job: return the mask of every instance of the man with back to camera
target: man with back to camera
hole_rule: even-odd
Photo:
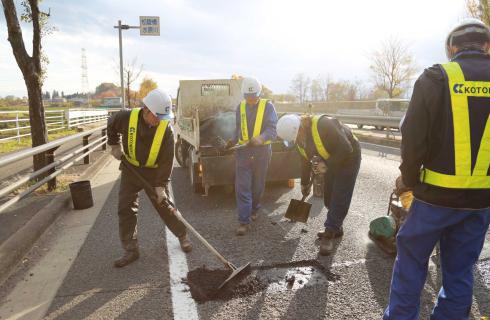
[[[473,277],[472,270],[481,252],[490,222],[490,119],[490,29],[477,19],[466,19],[450,32],[446,41],[446,51],[449,63],[434,66],[424,71],[415,84],[409,107],[401,128],[403,137],[400,169],[404,188],[413,190],[414,198],[406,220],[397,236],[397,256],[394,266],[388,307],[384,314],[384,319],[418,319],[420,308],[420,295],[426,281],[429,259],[436,243],[440,243],[440,263],[442,274],[442,285],[430,319],[468,319],[472,303]]]

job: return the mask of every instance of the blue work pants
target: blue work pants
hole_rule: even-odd
[[[324,204],[328,209],[327,218],[324,224],[325,228],[329,228],[336,231],[340,231],[349,209],[360,166],[361,158],[360,153],[347,162],[335,168],[328,169],[324,176]]]
[[[253,147],[249,147],[236,151],[236,158],[235,188],[239,222],[242,224],[249,224],[252,212],[256,212],[260,207],[260,200],[264,191],[268,167],[271,159],[271,148],[269,144],[268,146]]]
[[[440,241],[440,263],[442,274],[442,283],[437,302],[432,312],[431,319],[437,320],[442,319],[468,319],[472,302],[473,278],[473,266],[477,261],[483,246],[490,221],[490,208],[477,210],[455,209],[436,206],[414,199],[407,218],[397,236],[397,255],[394,266],[389,300],[389,304],[384,313],[384,319],[394,319],[399,320],[419,318],[420,304],[420,295],[426,281],[429,259],[436,243]]]

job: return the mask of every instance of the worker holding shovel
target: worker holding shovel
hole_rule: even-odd
[[[115,267],[124,267],[139,258],[139,253],[136,232],[138,205],[138,192],[145,189],[159,215],[174,235],[178,238],[183,252],[190,252],[193,248],[187,235],[185,226],[172,212],[168,207],[159,205],[169,197],[168,184],[173,167],[174,147],[173,131],[168,121],[173,118],[172,107],[172,101],[169,95],[162,91],[156,89],[149,92],[143,100],[143,107],[120,111],[109,119],[107,129],[108,143],[111,147],[111,154],[118,160],[124,160],[120,167],[121,173],[118,208],[119,226],[119,234],[122,246],[125,251],[124,255],[113,263]],[[154,190],[150,190],[134,176],[128,166],[137,171],[151,186]],[[120,141],[122,135],[122,146]]]
[[[276,138],[276,129],[277,117],[275,109],[272,103],[265,99],[260,99],[260,95],[262,87],[256,78],[244,78],[242,84],[242,92],[244,99],[237,108],[236,115],[236,139],[229,141],[227,147],[230,147],[237,143],[245,147],[236,149],[236,163],[235,186],[239,220],[239,226],[235,233],[240,236],[245,234],[249,229],[250,222],[257,219],[260,208],[260,202],[265,186],[266,177],[272,153],[270,142]]]
[[[302,167],[301,190],[304,197],[311,193],[311,170],[316,174],[324,175],[325,184],[324,191],[324,203],[328,210],[327,218],[324,225],[326,231],[317,233],[321,239],[320,255],[328,255],[333,252],[335,238],[343,237],[343,222],[347,214],[350,204],[361,161],[361,151],[359,142],[348,127],[340,123],[337,119],[322,115],[305,115],[301,117],[294,114],[289,114],[280,118],[277,124],[277,133],[280,138],[286,141],[295,142],[302,157]]]

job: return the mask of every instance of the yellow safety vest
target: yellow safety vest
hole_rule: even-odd
[[[330,156],[330,155],[322,143],[318,129],[318,122],[322,116],[323,115],[319,115],[317,116],[313,116],[312,118],[312,122],[311,131],[314,143],[317,151],[320,156],[325,160],[327,160]],[[305,159],[309,160],[305,149],[304,149],[298,145],[297,146],[299,152]]]
[[[453,119],[454,137],[455,167],[455,175],[440,173],[424,168],[421,173],[421,181],[425,183],[445,188],[468,189],[485,189],[490,188],[490,176],[486,176],[490,165],[490,121],[487,117],[487,120],[476,160],[475,166],[472,173],[472,153],[468,97],[481,97],[490,98],[490,82],[472,81],[466,81],[464,74],[459,63],[455,62],[442,65],[448,77],[448,81]]]
[[[139,167],[140,164],[136,157],[136,143],[137,135],[138,119],[141,108],[136,108],[131,111],[129,123],[128,134],[128,154],[125,154],[126,159],[134,166]],[[161,120],[158,126],[155,134],[153,140],[152,144],[147,161],[144,167],[151,168],[158,168],[156,162],[165,134],[169,121],[165,120]]]
[[[240,111],[241,129],[242,139],[239,140],[239,144],[245,144],[249,142],[248,128],[246,110],[246,102],[247,101],[243,100],[240,105]],[[259,101],[253,133],[253,137],[256,137],[260,135],[265,111],[266,104],[268,100],[264,99],[260,99]],[[264,142],[264,145],[271,144],[271,140]]]

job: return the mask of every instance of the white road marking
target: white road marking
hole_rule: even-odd
[[[90,315],[84,319],[88,320],[111,319],[116,319],[127,310],[135,303],[139,301],[145,297],[149,293],[150,289],[148,288],[144,288],[142,289],[126,290],[121,293],[112,299],[96,310]]]
[[[168,249],[169,269],[171,290],[173,310],[175,320],[197,320],[199,319],[195,302],[191,296],[188,286],[181,281],[187,277],[188,267],[185,253],[180,249],[180,245],[178,240],[167,227],[166,229],[166,240]]]

